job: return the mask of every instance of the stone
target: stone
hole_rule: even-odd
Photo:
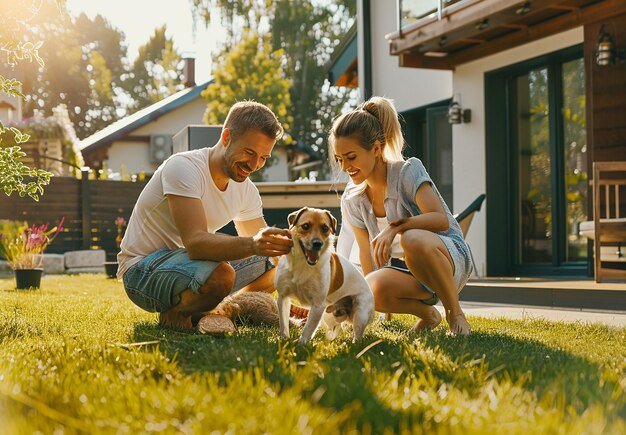
[[[89,267],[82,267],[66,268],[65,273],[68,274],[94,273],[100,273],[104,274],[105,272],[105,268],[103,264],[102,266],[96,267],[97,266]]]
[[[65,265],[64,254],[47,254],[43,253],[43,269],[46,274],[61,274],[65,273]]]
[[[82,268],[96,268],[104,274],[104,264],[106,260],[106,254],[104,250],[79,250],[77,251],[70,251],[65,253],[64,257],[66,272],[71,269]],[[94,273],[93,271],[88,273]]]

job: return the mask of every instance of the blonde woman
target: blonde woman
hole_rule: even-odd
[[[468,335],[471,329],[459,304],[458,293],[464,286],[472,270],[471,255],[460,228],[420,160],[413,157],[405,161],[402,155],[403,139],[397,112],[391,100],[374,96],[354,110],[340,116],[334,122],[329,135],[329,154],[350,178],[342,197],[342,210],[354,233],[358,247],[361,266],[375,297],[376,310],[381,312],[413,314],[420,319],[414,326],[415,331],[436,328],[442,319],[434,305],[441,299],[451,332],[458,335]]]

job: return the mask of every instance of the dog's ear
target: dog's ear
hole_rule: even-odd
[[[326,210],[325,209],[325,213],[328,215],[331,225],[330,225],[332,233],[335,234],[336,234],[337,219],[332,215],[330,211]]]
[[[308,210],[307,206],[302,208],[288,215],[288,221],[289,227],[290,227],[294,226],[297,222],[301,214],[307,210]]]

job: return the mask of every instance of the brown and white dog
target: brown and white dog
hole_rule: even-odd
[[[311,307],[298,344],[306,344],[313,336],[323,318],[328,327],[327,338],[334,339],[341,328],[341,320],[348,320],[353,326],[354,340],[361,340],[366,326],[374,320],[374,300],[372,292],[364,277],[350,261],[334,252],[334,240],[337,222],[330,212],[326,210],[305,207],[287,216],[294,244],[290,253],[280,258],[275,276],[275,286],[278,292],[278,304],[280,331],[282,337],[289,338],[289,322],[290,300],[293,296],[303,305]]]

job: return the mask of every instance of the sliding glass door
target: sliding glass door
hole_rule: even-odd
[[[505,158],[508,171],[504,171],[498,176],[491,176],[491,182],[504,183],[494,198],[488,197],[492,208],[499,194],[503,197],[501,208],[509,206],[510,210],[495,213],[508,221],[503,227],[510,235],[510,240],[500,252],[508,257],[500,263],[500,274],[546,275],[582,273],[586,270],[587,240],[578,235],[579,223],[587,219],[587,179],[588,173],[586,152],[584,62],[581,49],[569,49],[494,72],[492,84],[487,86],[487,98],[491,103],[487,116],[499,106],[502,112],[503,127],[488,123],[488,127],[498,131],[488,133],[488,138],[500,138],[506,142],[506,153],[495,149],[495,145],[487,145],[488,158],[494,163],[495,155]]]

